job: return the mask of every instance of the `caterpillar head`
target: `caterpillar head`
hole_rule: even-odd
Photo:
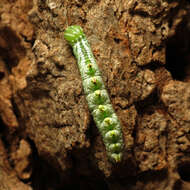
[[[77,25],[71,25],[73,26],[69,26],[65,31],[64,34],[64,38],[68,41],[71,46],[75,44],[80,38],[84,37],[84,33],[81,27]]]

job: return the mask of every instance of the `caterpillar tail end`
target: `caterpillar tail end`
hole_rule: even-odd
[[[121,162],[122,158],[122,154],[120,153],[116,154],[118,153],[112,153],[110,156],[110,160],[115,163],[117,163]]]
[[[84,37],[84,33],[82,28],[78,25],[74,25],[67,27],[64,33],[64,38],[68,41],[71,46],[73,46],[80,38]]]

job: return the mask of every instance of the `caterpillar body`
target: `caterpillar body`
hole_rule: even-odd
[[[100,132],[104,142],[106,149],[108,157],[112,162],[120,162],[122,158],[123,139],[120,122],[113,108],[108,94],[102,79],[101,74],[97,65],[89,44],[83,31],[81,27],[77,25],[74,25],[67,28],[64,33],[64,37],[73,48],[73,52],[77,60],[79,70],[81,75],[83,87],[89,109],[98,128]]]

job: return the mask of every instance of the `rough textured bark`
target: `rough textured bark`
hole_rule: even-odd
[[[0,7],[0,114],[1,118],[0,137],[0,190],[27,189],[39,190],[44,189],[55,190],[67,188],[125,190],[123,189],[135,190],[139,189],[150,190],[185,190],[190,189],[190,158],[189,154],[190,150],[190,86],[189,82],[190,48],[190,2],[186,0],[179,1],[159,0],[146,0],[142,1],[134,0],[45,0],[0,0]],[[63,37],[63,33],[66,27],[74,24],[83,27],[100,69],[113,106],[121,122],[125,145],[124,155],[122,163],[115,165],[108,161],[103,143],[89,112],[82,88],[81,78],[71,49]]]

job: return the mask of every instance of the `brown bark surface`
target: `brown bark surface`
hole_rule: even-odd
[[[45,190],[76,189],[133,190],[190,190],[190,47],[190,2],[186,0],[177,1],[163,0],[35,0],[0,0],[0,114],[1,118],[0,135],[0,190]],[[82,88],[80,75],[71,48],[62,36],[66,27],[74,24],[80,25],[84,30],[100,69],[114,108],[121,122],[125,145],[122,163],[115,165],[108,161],[102,139],[89,112],[87,103]]]

